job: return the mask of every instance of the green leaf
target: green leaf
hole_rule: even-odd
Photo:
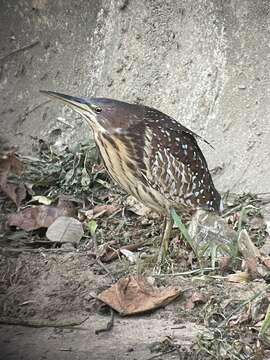
[[[186,227],[181,220],[181,218],[179,217],[174,209],[172,209],[171,212],[172,219],[173,219],[176,225],[177,226],[184,237],[184,241],[191,247],[197,257],[197,253],[195,247],[194,249],[193,241],[191,237],[188,232],[187,228]]]
[[[259,336],[263,336],[270,326],[270,304],[269,304],[267,309],[265,317],[261,326],[261,328],[259,332]]]
[[[91,220],[85,224],[87,224],[87,227],[90,232],[91,236],[94,236],[98,225],[97,226],[97,222],[95,220]]]

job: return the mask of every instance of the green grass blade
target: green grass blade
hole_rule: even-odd
[[[173,219],[177,227],[178,227],[184,238],[185,243],[189,245],[191,247],[197,257],[197,253],[192,240],[191,236],[190,236],[186,227],[181,220],[181,218],[179,217],[174,209],[172,209],[171,212],[172,219]]]
[[[270,326],[270,304],[269,304],[267,309],[265,317],[262,324],[259,332],[259,336],[263,336]]]

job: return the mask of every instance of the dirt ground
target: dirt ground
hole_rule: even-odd
[[[151,357],[151,346],[163,342],[168,337],[179,343],[183,346],[183,354],[188,354],[190,345],[197,334],[204,327],[191,321],[183,322],[180,305],[181,301],[148,315],[125,318],[116,317],[114,325],[111,331],[95,335],[95,331],[105,326],[108,321],[108,315],[99,314],[94,296],[113,282],[100,266],[90,265],[93,261],[83,252],[52,253],[40,251],[36,253],[27,253],[23,252],[12,256],[3,250],[1,257],[1,277],[2,281],[1,302],[1,321],[5,318],[11,323],[32,324],[38,328],[1,325],[1,351],[5,359],[146,359]],[[178,281],[182,288],[189,288],[188,281]],[[114,272],[122,265],[114,263],[109,269]],[[168,358],[174,358],[175,354],[168,354]]]
[[[205,304],[212,299],[223,304],[236,300],[245,300],[264,288],[264,283],[237,284],[225,283],[222,279],[171,277],[157,281],[165,285],[173,285],[179,287],[183,292],[178,299],[165,308],[157,310],[154,313],[132,317],[115,317],[113,329],[96,335],[97,330],[105,327],[110,315],[100,313],[99,304],[95,299],[95,295],[108,286],[120,276],[125,274],[127,264],[117,261],[107,266],[108,274],[83,251],[44,250],[32,251],[25,251],[1,249],[1,292],[0,296],[1,312],[0,322],[1,355],[4,360],[31,359],[145,359],[150,359],[154,356],[158,359],[196,359],[193,346],[198,334],[206,331],[202,314]],[[190,292],[203,294],[203,300],[198,302],[194,308],[188,311],[184,308]],[[178,351],[167,352],[172,348],[166,346],[166,340],[179,345]]]

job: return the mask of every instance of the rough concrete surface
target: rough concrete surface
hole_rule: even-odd
[[[28,153],[39,138],[45,138],[60,147],[71,140],[78,140],[86,136],[82,122],[76,115],[58,104],[48,103],[42,104],[47,100],[37,91],[42,88],[84,96],[104,96],[151,105],[173,116],[181,122],[209,140],[215,147],[215,151],[202,145],[211,168],[216,168],[215,181],[219,190],[264,192],[269,190],[270,123],[269,119],[270,105],[270,42],[270,4],[268,0],[195,0],[144,1],[140,0],[102,1],[70,0],[53,2],[48,0],[17,1],[1,0],[0,27],[0,104],[1,139],[18,146]],[[36,42],[31,49],[21,48]],[[17,54],[12,52],[17,49],[21,49]],[[68,126],[71,118],[75,120]]]

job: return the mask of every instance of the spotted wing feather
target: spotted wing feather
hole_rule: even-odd
[[[173,119],[158,111],[152,109],[146,108],[145,113],[145,119],[146,133],[150,134],[146,138],[149,142],[146,162],[148,165],[148,170],[147,177],[153,187],[162,193],[166,199],[173,203],[186,206],[197,207],[202,207],[210,210],[219,211],[220,205],[220,196],[215,188],[205,159],[192,132],[187,129]]]

